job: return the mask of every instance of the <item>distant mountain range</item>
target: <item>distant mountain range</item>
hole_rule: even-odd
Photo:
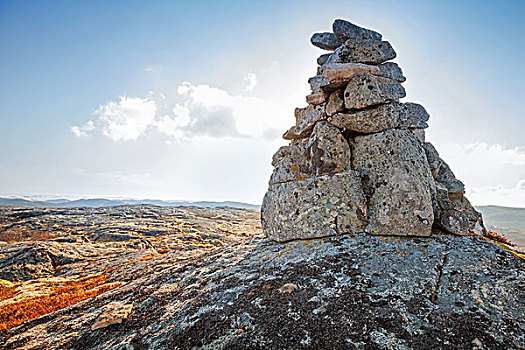
[[[191,206],[211,208],[218,207],[229,207],[247,209],[259,210],[261,206],[246,203],[231,201],[218,202],[212,201],[170,201],[143,199],[115,199],[97,198],[70,200],[66,199],[34,200],[19,198],[4,198],[0,197],[0,206],[21,207],[36,207],[43,208],[47,207],[56,208],[87,207],[102,207],[126,205],[134,205],[145,204],[161,206]]]
[[[480,206],[475,208],[480,211],[483,215],[484,222],[488,229],[492,230],[498,233],[503,234],[507,237],[514,243],[525,248],[525,208],[518,208],[495,206]]]

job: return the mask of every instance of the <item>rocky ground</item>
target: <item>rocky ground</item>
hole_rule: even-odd
[[[259,212],[229,208],[206,209],[198,208],[182,208],[147,206],[122,206],[120,207],[57,209],[39,209],[0,207],[0,329],[6,329],[22,322],[56,310],[76,302],[128,283],[141,277],[153,274],[165,267],[164,263],[170,266],[179,266],[187,261],[193,261],[204,254],[225,247],[232,250],[238,245],[260,237]]]
[[[3,329],[0,333],[0,348],[11,349],[398,349],[525,349],[525,261],[495,243],[476,236],[457,237],[436,232],[429,238],[388,237],[353,234],[320,239],[277,243],[262,238],[257,211],[233,209],[166,208],[150,206],[126,206],[100,209],[0,209],[0,230],[4,244],[0,246],[0,310]]]

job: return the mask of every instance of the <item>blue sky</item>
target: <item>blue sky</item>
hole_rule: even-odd
[[[201,199],[261,202],[271,170],[270,157],[283,142],[278,136],[294,123],[293,108],[304,106],[309,89],[307,79],[315,74],[315,58],[323,52],[308,43],[312,32],[329,30],[334,18],[344,18],[382,33],[398,52],[397,61],[406,75],[407,100],[423,104],[431,116],[427,137],[466,185],[469,196],[475,204],[499,204],[525,207],[524,68],[524,1],[465,1],[335,1],[327,4],[316,1],[205,2],[195,1],[1,1],[0,12],[0,196],[23,195],[62,196],[109,196],[197,200]]]

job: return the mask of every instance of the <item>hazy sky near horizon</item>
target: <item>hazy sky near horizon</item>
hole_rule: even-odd
[[[347,1],[328,2],[304,1],[1,1],[0,9],[0,196],[92,197],[97,196],[199,200],[234,200],[260,204],[271,172],[271,156],[285,141],[279,138],[294,122],[294,108],[306,106],[305,97],[309,92],[308,78],[316,73],[316,58],[324,52],[308,43],[313,32],[330,31],[333,20],[340,17],[382,33],[385,40],[390,41],[398,54],[396,60],[406,74],[406,101],[421,103],[431,115],[427,136],[465,185],[468,197],[476,205],[492,204],[525,207],[525,120],[524,115],[525,1]]]

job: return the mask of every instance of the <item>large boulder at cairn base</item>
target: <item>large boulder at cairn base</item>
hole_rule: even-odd
[[[261,219],[264,232],[271,239],[282,242],[297,239],[307,239],[335,235],[350,232],[362,232],[366,224],[367,209],[366,200],[361,185],[361,179],[358,173],[353,171],[348,171],[339,174],[319,176],[300,181],[290,182],[271,185],[264,198],[261,210]]]
[[[366,228],[366,232],[379,235],[422,236],[430,236],[434,218],[432,202],[434,183],[420,140],[410,132],[406,130],[391,129],[380,133],[358,136],[352,141],[352,168],[361,172],[364,178],[364,184],[366,193],[369,197],[369,223]]]
[[[358,75],[351,78],[344,92],[344,99],[346,108],[351,109],[359,109],[375,105],[397,100],[406,96],[406,93],[402,85],[397,81],[392,79],[376,76],[369,74],[364,74],[362,75]]]

